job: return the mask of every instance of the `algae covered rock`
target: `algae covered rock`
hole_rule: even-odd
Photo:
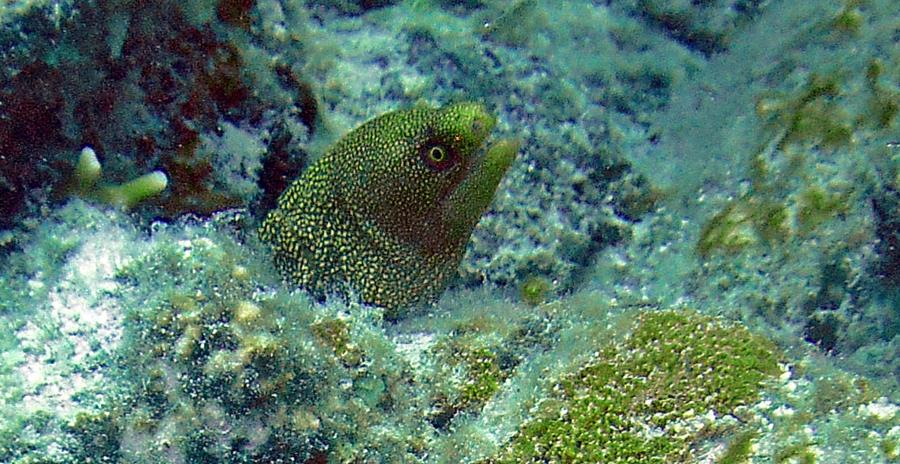
[[[778,371],[776,350],[773,344],[743,328],[691,312],[663,311],[641,314],[633,331],[621,342],[611,343],[595,353],[579,368],[556,381],[547,397],[538,404],[534,416],[522,426],[499,456],[486,462],[511,463],[565,462],[571,463],[622,462],[662,463],[684,458],[705,424],[752,402],[758,397],[763,382]]]

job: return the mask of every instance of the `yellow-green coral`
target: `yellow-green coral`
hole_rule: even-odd
[[[523,426],[501,454],[488,462],[532,463],[545,462],[592,463],[632,462],[653,463],[673,462],[686,457],[694,440],[699,438],[700,424],[690,425],[706,414],[726,415],[758,398],[763,381],[778,371],[776,350],[773,344],[741,327],[691,312],[663,311],[642,314],[633,332],[622,343],[611,343],[597,351],[584,365],[555,382],[550,395],[536,409],[535,416]]]
[[[122,184],[98,184],[101,176],[101,166],[93,149],[86,146],[80,153],[79,159],[75,167],[70,193],[89,199],[126,209],[132,208],[147,198],[157,195],[167,187],[168,179],[162,171],[155,171],[144,175]]]
[[[335,292],[356,293],[366,302],[387,308],[390,316],[396,316],[398,310],[414,303],[433,300],[444,290],[455,272],[471,231],[489,204],[499,182],[515,157],[519,145],[508,141],[500,142],[479,157],[479,149],[495,125],[495,119],[480,104],[460,103],[438,109],[422,107],[388,113],[366,123],[345,136],[288,188],[260,227],[260,237],[271,245],[277,266],[287,278],[318,295]]]

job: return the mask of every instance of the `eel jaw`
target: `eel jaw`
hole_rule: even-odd
[[[464,245],[472,231],[482,215],[489,206],[493,198],[497,188],[504,175],[514,160],[520,147],[519,140],[506,139],[493,143],[483,155],[473,160],[466,176],[446,199],[444,219],[449,229],[451,240]]]

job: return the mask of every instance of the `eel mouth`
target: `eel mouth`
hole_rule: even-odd
[[[472,159],[466,175],[449,196],[446,220],[455,236],[466,235],[470,232],[492,201],[497,188],[503,177],[515,159],[521,144],[518,140],[510,139],[503,139],[492,143],[478,152]]]
[[[486,141],[473,161],[472,167],[463,183],[470,180],[490,190],[487,203],[489,203],[498,184],[515,159],[521,144],[517,139],[502,139],[490,143]],[[489,206],[485,203],[484,207]]]

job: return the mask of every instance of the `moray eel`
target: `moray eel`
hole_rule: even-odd
[[[390,112],[369,121],[347,134],[295,180],[278,200],[277,207],[269,213],[259,228],[260,238],[272,247],[275,263],[286,279],[308,290],[319,298],[334,293],[357,295],[364,302],[385,308],[387,318],[396,319],[408,306],[436,300],[454,276],[471,232],[489,205],[502,178],[517,154],[518,142],[502,140],[485,150],[481,148],[497,121],[480,103],[458,103],[438,109],[425,107]]]

